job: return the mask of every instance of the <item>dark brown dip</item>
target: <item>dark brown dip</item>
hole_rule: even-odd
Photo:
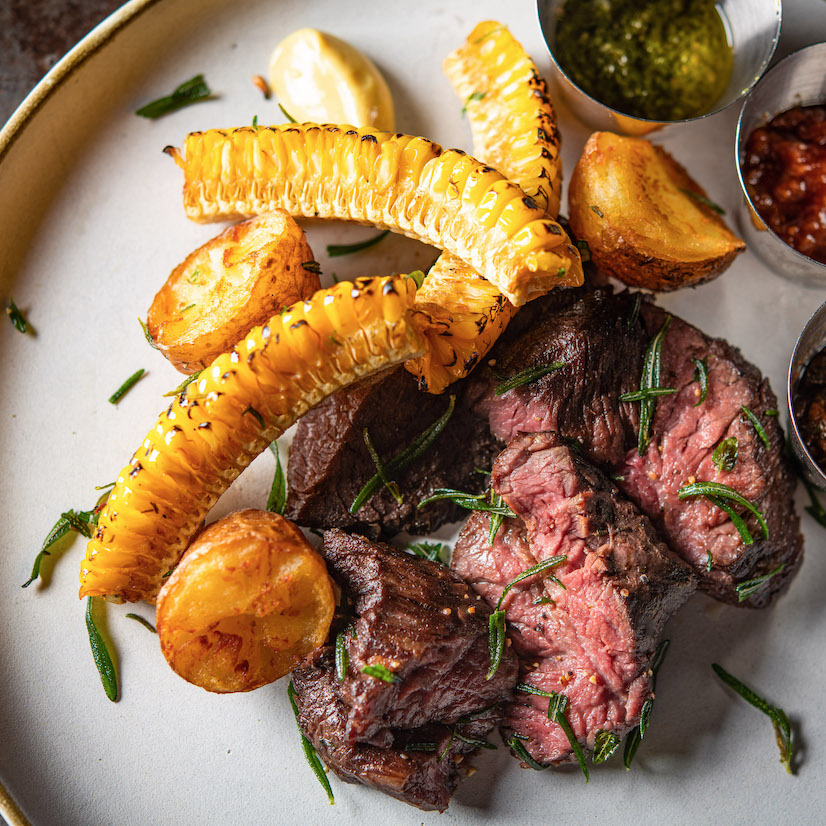
[[[754,130],[747,140],[743,169],[744,177],[755,208],[767,225],[784,241],[798,251],[822,263],[826,263],[826,105],[793,108],[773,118],[767,125]]]
[[[802,376],[793,400],[794,411],[800,434],[814,460],[821,468],[826,469],[826,347],[811,359]]]

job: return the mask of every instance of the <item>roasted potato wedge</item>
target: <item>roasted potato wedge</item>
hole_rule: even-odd
[[[230,515],[207,527],[193,542],[159,593],[157,605],[157,628],[163,653],[173,670],[189,682],[216,693],[250,691],[286,675],[301,659],[326,641],[336,602],[324,562],[295,525],[276,514],[248,509]]]
[[[629,285],[653,290],[668,291],[699,284],[720,275],[745,247],[744,241],[732,233],[707,199],[704,191],[666,151],[644,139],[619,136],[606,131],[591,135],[575,168],[569,187],[570,226],[576,238],[587,242],[594,262],[599,269]]]
[[[195,251],[171,273],[165,284],[155,297],[147,315],[147,328],[155,345],[179,371],[190,374],[208,365],[220,354],[229,350],[255,326],[262,324],[284,307],[310,296],[321,287],[316,267],[312,266],[313,256],[302,230],[285,211],[276,210],[233,226]]]

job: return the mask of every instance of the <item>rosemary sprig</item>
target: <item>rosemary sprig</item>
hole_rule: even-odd
[[[157,634],[157,631],[154,625],[153,625],[147,620],[143,617],[137,614],[133,613],[126,613],[125,617],[136,621],[143,626],[148,630],[153,633]]]
[[[336,244],[327,245],[327,255],[332,258],[344,256],[362,251],[375,245],[385,238],[390,232],[390,230],[385,230],[374,237],[364,241],[351,244],[336,245]]]
[[[250,405],[248,405],[246,409],[242,412],[242,415],[251,415],[256,421],[263,430],[265,427],[265,422],[263,417],[259,411]]]
[[[742,602],[749,598],[754,593],[764,587],[768,581],[781,572],[785,568],[785,563],[783,563],[767,574],[760,576],[741,582],[736,585],[736,590],[738,597],[738,602]]]
[[[125,395],[146,373],[145,369],[141,368],[134,373],[124,381],[122,385],[110,396],[108,400],[111,404],[116,405]]]
[[[480,101],[486,97],[486,92],[475,91],[470,94],[466,100],[461,112],[463,118],[466,114],[468,106],[471,102],[476,102]]]
[[[488,750],[497,750],[497,746],[484,739],[471,738],[464,735],[459,731],[457,727],[454,727],[454,738],[475,748],[480,748]]]
[[[169,95],[161,97],[145,105],[137,110],[135,114],[150,119],[155,119],[184,107],[212,98],[212,93],[205,81],[203,74],[199,74],[181,84]]]
[[[641,457],[646,452],[650,439],[650,430],[656,406],[656,395],[653,391],[661,390],[660,384],[662,344],[672,317],[667,315],[660,329],[649,343],[644,358],[639,393],[643,394],[640,398],[640,417],[638,439],[638,453]],[[633,394],[623,394],[619,400],[633,400],[622,398]],[[664,388],[669,390],[673,388]]]
[[[310,260],[302,263],[302,268],[306,271],[316,274],[321,274],[321,268],[320,263],[314,260]]]
[[[678,392],[677,388],[667,387],[658,387],[654,388],[646,389],[621,394],[619,400],[625,402],[634,402],[647,401],[651,399],[655,399],[659,397],[674,394]]]
[[[634,302],[630,314],[626,321],[626,326],[631,329],[636,323],[639,317],[639,316],[643,294],[641,292],[637,292],[634,297]]]
[[[706,571],[711,572],[714,562],[713,557],[711,551],[707,549],[706,554],[707,552],[707,556]]]
[[[558,555],[549,558],[529,568],[510,581],[503,590],[496,604],[496,610],[499,610],[506,596],[515,585],[522,581],[535,575],[543,573],[561,564],[567,560],[566,555]]]
[[[497,511],[491,513],[489,523],[489,543],[493,545],[496,535],[504,520],[505,516],[503,512]],[[491,487],[489,500],[492,507],[499,508],[507,507],[502,496],[497,493]]]
[[[532,770],[541,771],[546,769],[550,766],[538,762],[532,757],[523,744],[521,738],[514,734],[507,742],[507,744],[521,760],[529,766]]]
[[[396,684],[402,681],[400,677],[382,664],[370,664],[362,667],[361,672],[369,676],[387,683]]]
[[[171,391],[164,393],[164,397],[176,397],[182,393],[187,387],[199,378],[205,368],[203,368],[188,376],[175,388]]]
[[[564,731],[578,763],[587,783],[589,782],[589,772],[584,752],[578,740],[566,715],[569,702],[567,696],[552,692],[552,697],[550,705],[549,715]]]
[[[384,487],[389,491],[391,495],[398,504],[402,504],[403,498],[401,494],[397,483],[388,479],[386,473],[384,466],[374,446],[370,437],[368,427],[363,427],[363,439],[376,469],[376,471]]]
[[[406,745],[403,749],[404,752],[435,752],[439,746],[434,742],[414,742]]]
[[[295,698],[296,694],[294,686],[291,680],[288,686],[288,697],[294,713],[301,740],[301,745],[306,759],[316,777],[326,792],[330,805],[334,804],[334,796],[323,765],[314,746],[306,736],[300,726],[298,708]]]
[[[140,325],[145,339],[150,345],[154,349],[158,350],[158,347],[149,331],[147,324],[141,318],[137,318]]]
[[[719,665],[715,663],[712,668],[716,675],[727,685],[749,703],[769,717],[773,725],[777,742],[780,752],[780,761],[790,775],[794,773],[792,762],[794,754],[794,746],[789,718],[783,710],[770,704],[742,682],[724,669]]]
[[[29,331],[29,326],[27,321],[23,314],[16,305],[13,299],[9,298],[9,303],[6,309],[6,312],[11,322],[17,331],[24,334]]]
[[[277,441],[273,441],[269,447],[275,457],[276,465],[274,476],[266,507],[267,511],[278,514],[283,516],[286,505],[286,480],[279,454],[279,450]]]
[[[741,411],[751,423],[767,450],[771,450],[771,443],[768,436],[759,419],[748,407],[742,405]]]
[[[743,520],[733,509],[726,500],[732,501],[751,512],[757,519],[764,537],[769,539],[769,531],[762,513],[750,502],[733,488],[718,482],[698,482],[681,487],[678,492],[678,499],[684,499],[697,496],[703,496],[710,500],[714,505],[726,511],[737,528],[745,544],[750,545],[754,541]]]
[[[694,199],[705,206],[708,207],[721,216],[726,214],[726,211],[721,207],[703,195],[694,191],[680,187],[680,191]]]
[[[451,394],[447,409],[444,414],[415,438],[410,445],[394,456],[385,466],[385,473],[388,478],[405,469],[425,452],[444,429],[452,416],[455,408],[456,396]],[[382,485],[381,477],[377,472],[364,486],[350,506],[350,513],[355,514],[375,493]]]
[[[449,548],[442,543],[436,543],[424,541],[419,543],[407,543],[407,550],[419,557],[445,565],[448,564],[446,558]]]
[[[594,764],[600,764],[606,761],[612,756],[619,746],[621,741],[614,733],[606,730],[599,730],[596,735],[592,760]]]
[[[109,651],[103,638],[95,622],[93,614],[93,607],[99,602],[104,602],[98,597],[87,597],[86,623],[93,659],[97,668],[106,695],[112,702],[116,702],[118,698],[118,684],[116,671]]]
[[[604,214],[600,208],[596,205],[589,205],[589,209],[600,218],[604,218]]]
[[[695,376],[694,380],[699,383],[700,393],[697,401],[693,407],[699,406],[704,403],[707,397],[708,389],[708,370],[705,358],[701,359],[692,358],[691,360],[695,366]]]
[[[283,105],[279,101],[278,106],[280,110],[286,119],[291,123],[297,123],[296,119],[287,111]]]
[[[349,665],[349,656],[346,647],[346,641],[345,632],[343,631],[338,633],[336,638],[335,653],[335,664],[336,674],[339,680],[343,682],[345,680],[347,669]]]
[[[587,241],[583,240],[579,240],[575,243],[580,253],[582,263],[586,263],[590,261],[592,257],[589,245]]]
[[[721,472],[729,472],[733,471],[737,460],[739,444],[737,438],[733,436],[722,440],[714,449],[712,453],[712,464]]]
[[[623,757],[626,770],[630,768],[645,731],[653,707],[653,703],[648,709],[645,716],[645,725],[643,725],[642,714],[640,724],[631,731],[626,738]],[[652,682],[652,695],[655,689],[658,673],[664,660],[670,644],[670,640],[663,640],[657,648],[651,662]]]
[[[544,376],[556,371],[565,366],[565,362],[554,362],[549,364],[536,367],[528,368],[510,377],[499,384],[494,389],[495,395],[499,396],[517,387],[532,383],[536,381]]]
[[[443,488],[438,488],[429,496],[419,502],[417,509],[433,502],[447,499],[460,507],[469,510],[486,512],[514,518],[516,514],[505,504],[490,504],[488,494],[484,493],[476,495],[455,489]]]

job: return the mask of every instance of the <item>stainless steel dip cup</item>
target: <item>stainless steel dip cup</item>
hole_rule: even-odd
[[[790,420],[790,428],[789,439],[795,456],[798,460],[808,480],[818,488],[826,490],[826,474],[815,461],[800,434],[794,408],[794,400],[801,376],[810,361],[826,344],[826,302],[814,314],[804,328],[798,340],[790,362],[787,385]]]
[[[756,213],[743,176],[742,164],[745,157],[745,145],[753,130],[763,125],[777,115],[794,107],[826,103],[826,43],[819,43],[802,49],[786,57],[770,70],[745,100],[738,122],[735,145],[738,174],[744,196],[739,215],[740,229],[749,248],[756,252],[770,270],[805,286],[826,287],[826,265],[812,259],[791,247],[771,230]]]
[[[537,6],[541,30],[555,68],[559,88],[572,111],[595,130],[619,132],[630,135],[644,135],[671,123],[687,123],[704,118],[723,110],[749,92],[768,66],[776,47],[780,33],[782,14],[782,0],[720,0],[716,4],[726,29],[733,52],[732,76],[726,89],[712,111],[696,117],[667,123],[630,116],[609,107],[585,92],[567,76],[555,57],[557,23],[565,0],[538,0]]]

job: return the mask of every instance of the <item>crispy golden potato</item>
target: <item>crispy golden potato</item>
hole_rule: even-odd
[[[332,585],[323,561],[296,526],[277,514],[249,509],[232,514],[207,527],[194,540],[159,593],[157,604],[157,628],[163,653],[173,670],[187,681],[216,693],[248,691],[280,679],[314,649],[325,643],[336,605]]]
[[[721,274],[745,247],[744,241],[732,233],[707,199],[704,191],[667,152],[645,140],[598,131],[591,136],[575,169],[569,187],[570,226],[576,238],[587,242],[594,262],[599,269],[631,286],[668,291],[705,282]]]
[[[264,323],[284,307],[310,296],[320,288],[319,276],[312,265],[313,257],[302,230],[285,211],[276,210],[231,227],[194,252],[172,272],[162,289],[156,295],[147,315],[147,328],[156,346],[180,372],[193,373],[211,363],[218,355],[229,350],[254,327]]]

